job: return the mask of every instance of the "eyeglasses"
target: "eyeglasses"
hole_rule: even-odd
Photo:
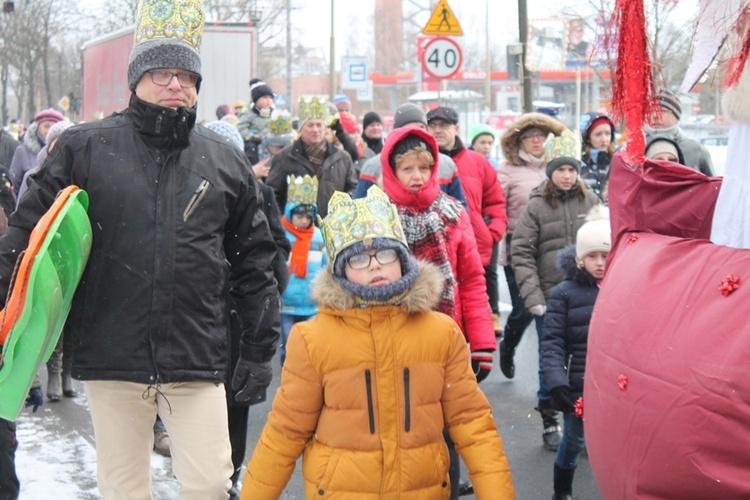
[[[147,72],[151,75],[152,82],[157,85],[161,86],[165,86],[169,85],[174,77],[176,77],[181,87],[186,88],[190,88],[195,86],[199,78],[199,75],[189,72],[182,72],[176,73],[164,70],[152,70]]]
[[[372,255],[368,254],[357,254],[348,258],[347,263],[353,269],[357,270],[364,269],[370,266],[373,257],[382,265],[393,263],[398,259],[398,252],[394,249],[382,249]]]
[[[429,130],[442,129],[447,129],[452,126],[453,126],[453,124],[449,122],[440,120],[442,121],[433,121],[429,122],[427,126]]]
[[[525,141],[527,140],[536,141],[540,141],[545,139],[546,135],[542,133],[536,133],[527,135],[521,137],[521,140]]]

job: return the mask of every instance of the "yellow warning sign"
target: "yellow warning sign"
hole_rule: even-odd
[[[440,0],[431,15],[429,20],[421,32],[427,35],[462,36],[464,33],[455,15],[446,0]]]

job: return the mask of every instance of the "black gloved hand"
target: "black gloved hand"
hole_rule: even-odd
[[[335,133],[340,133],[345,132],[343,126],[340,121],[339,115],[337,114],[331,122],[329,126]]]
[[[574,402],[571,400],[568,386],[560,386],[552,389],[550,391],[552,407],[557,410],[566,413],[574,413],[575,409]]]
[[[471,352],[471,364],[478,383],[485,379],[489,374],[493,365],[493,351],[486,349]]]
[[[247,402],[254,404],[264,401],[266,398],[266,389],[269,385],[272,379],[272,369],[271,360],[265,361],[253,361],[241,358],[237,362],[232,380],[232,389],[235,393],[235,400],[240,403]]]
[[[42,389],[39,387],[35,387],[30,389],[27,397],[25,401],[25,407],[29,407],[33,406],[32,412],[35,413],[44,403],[44,399]]]

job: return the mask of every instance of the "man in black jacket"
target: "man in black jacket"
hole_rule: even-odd
[[[42,168],[30,177],[26,193],[10,221],[9,234],[0,241],[0,294],[5,297],[16,257],[27,245],[29,233],[62,188],[73,183],[88,192],[93,233],[91,253],[67,322],[74,337],[73,377],[84,381],[96,437],[99,490],[104,498],[150,498],[150,454],[153,444],[152,424],[158,413],[171,437],[173,469],[184,499],[227,498],[233,469],[228,433],[224,383],[227,366],[227,314],[222,289],[228,283],[242,332],[239,357],[232,382],[236,400],[253,401],[262,398],[272,376],[271,362],[279,336],[279,297],[272,271],[276,248],[260,204],[257,182],[243,153],[206,128],[195,127],[197,94],[201,83],[201,62],[197,48],[204,22],[198,1],[180,0],[164,10],[141,8],[128,70],[128,84],[133,93],[126,111],[66,130]]]
[[[342,191],[352,195],[358,183],[356,171],[350,155],[327,141],[325,137],[326,128],[331,117],[325,101],[314,97],[309,101],[300,98],[299,114],[301,122],[299,139],[278,153],[273,158],[270,172],[265,183],[275,191],[278,206],[283,209],[286,205],[288,177],[309,175],[319,177],[319,186],[317,202],[321,217],[326,217],[328,201],[335,191]]]

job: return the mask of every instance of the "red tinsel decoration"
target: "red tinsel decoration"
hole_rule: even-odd
[[[612,112],[616,119],[624,119],[626,123],[627,144],[624,153],[624,158],[628,164],[641,164],[644,158],[645,140],[642,128],[645,118],[657,109],[652,72],[652,66],[649,55],[643,0],[617,0],[613,16],[615,24],[618,28],[618,60],[612,92]]]
[[[746,30],[744,34],[739,34],[744,37],[740,51],[730,59],[727,65],[727,71],[723,82],[724,88],[730,88],[735,86],[739,81],[743,71],[747,59],[750,54],[750,30]],[[743,11],[737,24],[737,30],[746,27],[749,15],[747,11]]]

